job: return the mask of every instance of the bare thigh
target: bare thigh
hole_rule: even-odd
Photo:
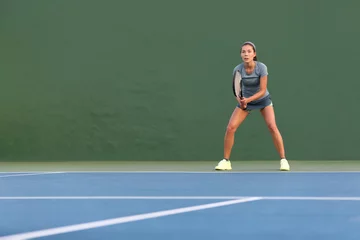
[[[228,131],[232,131],[235,132],[240,125],[246,118],[248,116],[249,112],[241,109],[237,107],[236,107],[233,112],[229,121],[227,128]]]
[[[266,123],[266,124],[270,131],[276,131],[277,129],[277,127],[275,115],[273,106],[270,105],[261,110],[261,113]]]

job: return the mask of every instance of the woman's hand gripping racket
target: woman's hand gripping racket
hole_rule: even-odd
[[[239,71],[240,70],[236,70],[233,77],[233,92],[239,103],[241,109],[245,110],[247,106],[245,105],[244,107],[240,100],[243,99],[242,86],[242,80],[241,75]]]

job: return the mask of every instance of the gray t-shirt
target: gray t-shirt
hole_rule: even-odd
[[[242,63],[238,65],[234,68],[233,72],[234,74],[236,70],[239,70],[241,74],[242,80],[243,97],[247,98],[257,93],[260,89],[260,77],[268,75],[267,66],[263,63],[256,61],[255,62],[256,65],[254,70],[249,76],[246,72],[244,67],[244,63]],[[269,95],[269,92],[267,88],[264,96],[252,102],[257,102],[261,100]]]

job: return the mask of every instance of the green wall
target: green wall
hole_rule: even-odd
[[[359,1],[311,0],[298,1],[288,0],[262,0],[250,2],[238,0],[216,1],[123,0],[119,1],[41,0],[24,1],[4,0],[0,2],[0,68],[0,100],[1,106],[0,129],[0,160],[211,160],[215,163],[222,158],[224,133],[229,117],[236,104],[231,91],[231,72],[240,61],[239,48],[241,43],[249,39],[257,44],[259,60],[267,64],[269,72],[269,89],[273,97],[278,125],[284,137],[288,159],[360,159],[359,145],[360,141],[359,76],[359,56],[360,28]],[[237,131],[232,159],[279,159],[260,113],[254,112]]]

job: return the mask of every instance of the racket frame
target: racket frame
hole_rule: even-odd
[[[243,99],[242,81],[242,79],[241,74],[239,70],[237,70],[234,72],[233,79],[233,86],[232,84],[233,90],[233,94],[238,98]],[[237,90],[236,85],[239,84],[240,91],[238,93]],[[237,73],[239,77],[240,78],[238,82],[237,80]],[[248,108],[242,108],[241,109],[245,110]]]

